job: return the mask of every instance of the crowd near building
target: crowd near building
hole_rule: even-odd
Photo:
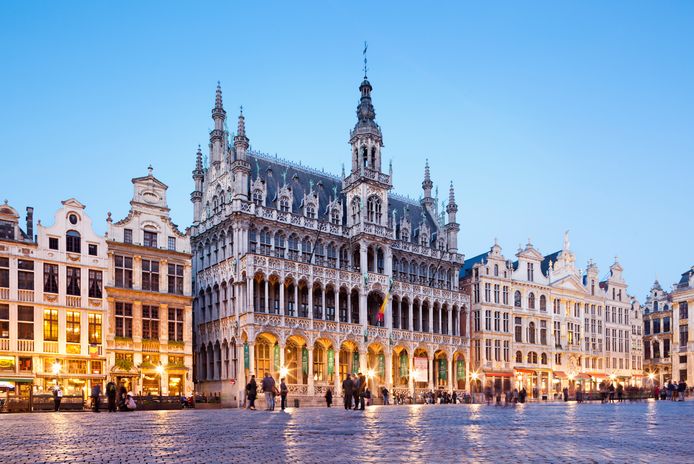
[[[108,216],[106,235],[97,234],[84,204],[73,198],[63,201],[48,227],[38,222],[34,232],[34,208],[27,207],[25,228],[21,228],[19,212],[6,202],[0,206],[0,390],[17,397],[48,394],[59,385],[64,396],[87,397],[95,384],[103,390],[107,381],[112,380],[135,394],[189,394],[193,392],[191,266],[189,238],[171,223],[166,202],[166,186],[154,177],[151,170],[147,176],[133,179],[135,191],[127,218],[114,224]]]
[[[107,216],[103,236],[96,232],[84,205],[75,199],[63,201],[50,226],[35,225],[33,208],[27,208],[24,228],[18,212],[6,202],[0,208],[0,390],[17,395],[42,394],[59,384],[67,394],[86,396],[93,385],[113,381],[140,395],[188,395],[194,392],[220,398],[223,405],[236,406],[244,402],[245,386],[253,375],[284,378],[291,396],[311,404],[330,391],[340,397],[342,381],[350,374],[365,373],[370,391],[415,398],[434,389],[457,394],[525,388],[532,397],[550,399],[564,390],[592,391],[606,382],[640,386],[645,367],[658,382],[685,377],[694,364],[689,343],[688,304],[694,297],[694,268],[686,273],[671,293],[664,292],[657,283],[646,300],[644,320],[637,300],[630,296],[617,258],[602,279],[594,262],[579,270],[566,233],[561,250],[545,256],[529,243],[508,260],[496,241],[489,252],[465,260],[458,242],[457,206],[453,182],[441,200],[425,160],[420,201],[394,193],[392,164],[383,163],[383,137],[372,102],[372,85],[365,76],[359,87],[356,124],[349,133],[348,167],[338,176],[251,150],[242,110],[233,133],[228,132],[221,88],[217,85],[207,157],[198,147],[193,170],[193,224],[183,232],[172,223],[166,197],[167,186],[151,174],[132,179],[134,191],[128,215],[119,221]]]
[[[694,376],[694,333],[690,332],[693,326],[689,322],[689,306],[694,306],[694,266],[681,275],[680,280],[675,284],[670,292],[663,290],[660,283],[656,280],[646,298],[643,309],[643,336],[644,368],[646,374],[652,385],[663,386],[670,382],[678,382],[682,380],[690,383]]]

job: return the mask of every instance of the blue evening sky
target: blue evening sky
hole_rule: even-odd
[[[581,268],[593,257],[604,275],[618,254],[632,293],[642,300],[656,275],[667,288],[694,262],[694,206],[692,190],[694,171],[694,2],[585,1],[579,2],[357,2],[53,2],[7,1],[0,4],[0,150],[3,174],[0,195],[21,211],[29,204],[46,224],[62,200],[74,196],[84,203],[103,234],[107,210],[118,220],[128,213],[132,177],[143,175],[151,162],[156,176],[169,185],[169,202],[175,222],[184,228],[192,222],[191,175],[197,145],[207,146],[216,81],[221,80],[231,129],[241,104],[247,119],[247,130],[253,148],[339,174],[342,163],[349,164],[348,132],[353,125],[361,76],[363,40],[369,40],[369,74],[378,121],[385,135],[384,159],[393,159],[395,191],[419,198],[426,156],[443,200],[453,179],[459,206],[460,248],[469,258],[489,249],[496,236],[509,258],[529,239],[545,255],[558,249],[567,228]]]

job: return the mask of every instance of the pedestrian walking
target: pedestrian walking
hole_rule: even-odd
[[[525,403],[527,395],[527,391],[524,386],[520,391],[519,396],[520,403]]]
[[[255,379],[255,375],[252,375],[250,380],[246,387],[246,395],[249,402],[248,409],[255,410],[255,401],[257,394],[257,384]]]
[[[261,386],[264,393],[266,405],[266,411],[270,411],[274,410],[275,383],[274,379],[270,374],[266,372],[262,381]]]
[[[92,407],[93,411],[98,413],[99,411],[100,413],[100,404],[101,386],[99,383],[95,383],[92,387],[91,391]]]
[[[56,384],[53,388],[54,406],[54,411],[58,412],[59,410],[60,412],[60,407],[63,395],[63,394],[62,390],[60,386]]]
[[[457,393],[454,391],[452,395],[452,402],[453,404],[457,404],[458,399],[457,397]]]
[[[325,396],[326,404],[328,408],[330,408],[332,404],[333,399],[332,390],[329,388],[328,387]]]
[[[567,387],[564,387],[563,390],[563,398],[564,402],[567,402],[569,398],[569,391]]]
[[[343,379],[342,386],[344,409],[347,410],[351,409],[352,403],[354,384],[350,374],[347,375],[344,381]]]
[[[283,377],[280,380],[280,388],[281,406],[281,410],[284,411],[287,406],[287,400],[288,388]]]
[[[367,390],[367,380],[364,374],[359,374],[359,387],[358,389],[359,393],[358,398],[359,396],[359,410],[365,410],[365,401],[366,397],[365,394]]]
[[[381,391],[384,405],[389,405],[389,392],[386,387],[383,387]]]
[[[678,384],[678,390],[679,396],[678,394],[679,401],[685,401],[685,394],[687,389],[687,385],[685,381],[681,379]]]
[[[358,410],[359,408],[360,401],[361,385],[361,373],[358,373],[355,377],[353,382],[354,382],[353,392],[354,410]]]
[[[617,385],[617,390],[616,388],[618,402],[623,402],[623,395],[624,389],[622,384],[621,383]]]
[[[519,392],[517,388],[514,388],[513,393],[513,403],[516,404],[518,403],[519,399]]]
[[[117,388],[114,382],[111,381],[106,384],[106,393],[108,405],[108,412],[116,412],[116,402]]]

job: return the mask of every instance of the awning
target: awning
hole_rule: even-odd
[[[580,380],[587,380],[591,378],[592,377],[588,374],[584,373],[580,373],[575,376],[575,379]]]
[[[0,376],[0,381],[8,382],[23,383],[33,383],[34,379],[35,378],[22,377],[2,376],[1,378]]]
[[[515,371],[517,372],[531,374],[535,374],[536,372],[536,371],[532,369],[516,368]]]
[[[490,376],[497,377],[513,377],[513,374],[514,375],[512,371],[483,371],[483,374],[488,377]]]
[[[568,378],[565,372],[561,371],[554,371],[553,373],[553,377],[555,378],[562,379],[566,379]]]
[[[591,372],[586,374],[588,375],[595,378],[605,378],[608,376],[604,373],[598,372]]]

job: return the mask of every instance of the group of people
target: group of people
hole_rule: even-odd
[[[366,401],[368,400],[370,405],[371,395],[366,377],[362,372],[357,374],[348,374],[342,384],[343,397],[345,410],[364,410]]]
[[[506,390],[503,394],[504,405],[506,406],[510,404],[525,403],[527,398],[527,391],[524,386],[520,390],[516,388],[512,390]],[[485,399],[488,406],[495,400],[495,404],[499,407],[502,403],[502,392],[500,388],[496,388],[493,393],[490,385],[485,390]]]
[[[276,398],[279,394],[281,401],[281,410],[284,411],[287,406],[287,400],[288,388],[283,377],[280,381],[279,389],[275,380],[269,373],[265,373],[261,383],[261,387],[265,397],[266,407],[265,411],[275,411]],[[255,402],[257,398],[258,386],[255,375],[252,375],[250,380],[246,386],[245,390],[246,396],[246,402],[245,407],[250,410],[256,410],[255,406]]]
[[[663,388],[659,388],[657,385],[654,389],[654,399],[659,400],[684,401],[686,396],[687,388],[687,383],[683,380],[674,383],[670,380]]]
[[[106,384],[106,395],[109,412],[124,411],[132,411],[136,409],[137,405],[132,392],[128,392],[125,386],[121,385],[119,389],[114,382],[111,381]],[[100,412],[101,404],[101,385],[96,383],[92,386],[90,395],[92,412]],[[63,392],[61,386],[57,384],[51,388],[54,401],[54,411],[60,411],[61,404],[63,396]]]

